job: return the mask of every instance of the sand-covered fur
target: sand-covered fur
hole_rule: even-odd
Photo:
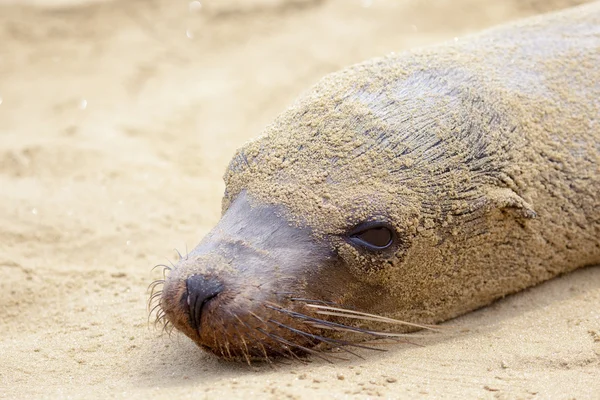
[[[496,299],[580,267],[600,263],[600,2],[511,24],[440,45],[363,62],[326,77],[274,121],[263,136],[240,149],[225,174],[224,218],[200,245],[174,267],[164,286],[159,319],[171,322],[203,346],[225,358],[283,353],[313,347],[323,336],[348,337],[348,332],[326,323],[298,304],[298,298],[417,323],[439,322],[490,303]],[[355,227],[368,222],[386,223],[393,231],[395,244],[385,251],[369,251],[349,240]],[[222,291],[193,308],[189,278],[198,276],[211,279]],[[360,328],[389,330],[385,321],[360,321]],[[328,317],[327,321],[347,326],[355,324]],[[190,331],[187,319],[189,313],[197,317]],[[282,340],[263,348],[261,343]]]
[[[222,176],[237,147],[256,136],[301,93],[327,74],[372,57],[439,42],[538,13],[567,6],[581,0],[375,0],[371,2],[347,0],[303,1],[308,7],[284,7],[298,0],[201,0],[202,9],[189,11],[189,1],[157,0],[109,0],[71,7],[77,0],[0,0],[0,317],[0,399],[108,398],[125,399],[221,398],[225,399],[414,398],[595,398],[599,392],[600,344],[599,335],[600,267],[583,268],[451,321],[455,335],[435,333],[411,340],[419,345],[380,346],[387,352],[355,350],[364,357],[329,364],[313,356],[310,363],[247,366],[221,362],[178,332],[166,336],[147,324],[148,282],[163,276],[151,266],[177,259],[176,247],[184,254],[218,222],[223,188]],[[23,7],[27,4],[62,4],[58,8]],[[229,5],[243,3],[242,12]]]

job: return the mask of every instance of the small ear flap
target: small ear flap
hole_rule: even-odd
[[[489,190],[488,191],[486,197],[486,205],[491,208],[506,209],[516,212],[518,216],[528,219],[532,219],[537,217],[537,213],[534,211],[532,206],[510,188],[494,188]]]

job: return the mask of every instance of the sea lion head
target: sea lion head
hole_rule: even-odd
[[[327,78],[276,120],[263,136],[240,149],[225,172],[226,189],[221,220],[200,244],[170,269],[158,298],[160,310],[157,317],[189,336],[198,345],[224,358],[246,360],[311,353],[319,345],[341,346],[355,341],[354,335],[379,335],[375,330],[389,331],[389,317],[421,323],[435,322],[457,314],[475,304],[479,292],[489,295],[496,289],[486,284],[487,270],[477,270],[495,250],[488,243],[497,231],[508,228],[504,214],[491,211],[506,208],[527,209],[527,205],[512,191],[496,192],[492,183],[507,179],[510,160],[505,158],[506,139],[515,129],[493,103],[487,101],[485,89],[475,94],[471,89],[474,78],[460,68],[440,74],[398,67],[396,59],[390,58],[356,66]],[[485,82],[475,82],[479,88],[485,88]]]
[[[285,207],[265,204],[243,191],[231,202],[217,226],[207,235],[197,247],[179,261],[169,274],[162,291],[160,305],[168,321],[202,347],[224,358],[245,358],[249,359],[305,353],[319,343],[336,344],[335,338],[325,339],[319,325],[329,323],[306,305],[344,304],[346,296],[351,294],[352,276],[336,252],[336,239],[354,241],[358,245],[376,247],[382,250],[391,246],[393,232],[385,227],[367,226],[344,239],[317,235],[307,226],[298,225],[287,218]],[[373,293],[360,293],[360,301],[368,303],[374,299]]]

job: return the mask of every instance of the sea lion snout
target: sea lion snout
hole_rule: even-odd
[[[311,310],[297,299],[308,297],[322,298],[321,294],[312,292],[311,288],[319,288],[309,275],[327,267],[331,255],[329,247],[316,243],[308,230],[292,225],[285,217],[282,210],[254,201],[245,193],[241,193],[232,203],[215,228],[188,254],[182,257],[165,278],[160,298],[161,312],[171,325],[184,333],[203,348],[225,358],[262,358],[282,352],[302,353],[315,346],[311,339],[316,329],[307,326],[305,322],[313,318]]]

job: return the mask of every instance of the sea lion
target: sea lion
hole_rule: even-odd
[[[357,345],[357,335],[385,336],[387,332],[398,332],[398,320],[424,324],[437,323],[489,304],[496,299],[580,267],[600,263],[600,2],[528,19],[448,43],[367,61],[327,76],[268,126],[264,135],[240,148],[223,176],[226,184],[220,223],[188,254],[167,270],[166,279],[155,282],[151,299],[157,300],[157,320],[182,331],[201,347],[224,358],[248,360],[315,353],[315,346]],[[407,324],[408,329],[424,326]]]

